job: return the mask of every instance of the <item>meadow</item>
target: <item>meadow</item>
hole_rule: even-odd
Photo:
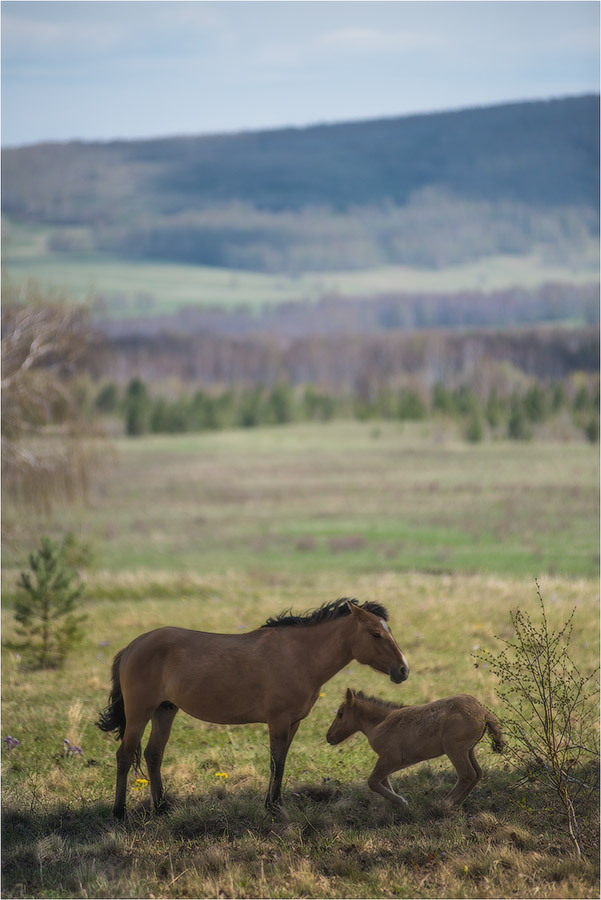
[[[19,224],[6,220],[3,224],[3,262],[5,274],[17,283],[33,278],[43,289],[63,290],[80,302],[91,297],[102,297],[104,315],[117,318],[173,314],[183,307],[216,305],[231,310],[242,304],[255,309],[292,300],[317,300],[325,295],[368,296],[400,291],[445,293],[463,290],[487,291],[518,286],[534,289],[544,283],[593,284],[598,281],[598,245],[595,239],[583,240],[577,258],[556,262],[548,259],[543,250],[521,255],[496,255],[465,263],[431,269],[400,265],[340,272],[304,272],[297,275],[271,274],[184,264],[126,261],[104,253],[88,251],[50,252],[47,245],[55,230],[49,226]],[[81,229],[80,242],[86,243],[85,229]]]
[[[585,441],[493,442],[470,446],[433,424],[338,422],[114,441],[84,506],[55,511],[51,520],[32,521],[5,508],[3,641],[15,635],[11,603],[17,574],[36,533],[64,534],[70,528],[89,549],[92,564],[85,573],[86,638],[62,670],[28,671],[14,652],[3,649],[3,735],[18,739],[18,746],[3,745],[3,895],[7,897],[598,897],[597,809],[582,809],[585,857],[573,857],[561,820],[533,782],[522,783],[506,758],[493,753],[485,738],[477,752],[485,776],[461,810],[443,815],[439,801],[455,781],[452,767],[444,757],[397,774],[392,781],[412,803],[409,815],[401,816],[365,785],[376,757],[360,734],[336,748],[326,745],[325,733],[347,685],[397,702],[418,703],[460,692],[471,692],[503,718],[494,675],[473,656],[512,637],[510,611],[520,608],[538,616],[537,575],[552,627],[559,627],[575,608],[571,653],[584,673],[598,664],[598,451]],[[163,766],[170,806],[162,817],[151,813],[147,787],[130,776],[127,819],[121,824],[112,820],[116,743],[93,724],[107,700],[112,655],[137,635],[162,624],[243,633],[288,607],[300,613],[341,596],[375,600],[387,606],[393,631],[411,666],[410,680],[399,686],[355,662],[328,683],[292,745],[284,778],[284,813],[272,818],[263,808],[269,765],[266,726],[214,726],[177,715]]]

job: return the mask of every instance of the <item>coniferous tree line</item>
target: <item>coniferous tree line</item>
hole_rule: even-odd
[[[562,416],[571,427],[592,442],[599,441],[599,380],[582,377],[553,382],[531,379],[527,385],[505,393],[493,384],[485,393],[467,384],[452,389],[437,381],[429,391],[420,384],[400,387],[381,386],[374,390],[360,385],[354,393],[333,393],[310,384],[295,386],[282,382],[270,387],[256,385],[179,393],[175,396],[169,396],[138,378],[133,378],[124,388],[111,381],[104,383],[96,393],[94,404],[98,413],[121,420],[126,435],[133,437],[153,433],[179,434],[235,427],[247,428],[307,421],[327,421],[339,418],[352,418],[365,421],[391,420],[416,421],[445,418],[456,421],[465,440],[477,443],[487,437],[526,440],[534,437],[541,426]]]

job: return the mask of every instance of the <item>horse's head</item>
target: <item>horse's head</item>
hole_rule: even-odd
[[[354,659],[390,676],[391,680],[395,683],[400,683],[407,679],[409,674],[409,666],[405,657],[395,640],[385,619],[349,601],[350,609],[355,627],[351,640],[351,650]]]
[[[326,739],[330,745],[334,745],[340,743],[353,734],[359,729],[359,721],[354,712],[355,704],[355,695],[351,689],[347,688],[345,701],[339,708],[334,719],[327,732]]]

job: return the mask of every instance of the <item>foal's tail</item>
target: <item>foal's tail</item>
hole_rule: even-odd
[[[120,668],[122,656],[127,648],[123,648],[114,657],[111,673],[112,679],[112,686],[109,698],[109,704],[100,715],[97,725],[103,732],[115,732],[117,740],[122,740],[125,733],[126,723],[125,708],[120,679]],[[134,757],[134,766],[137,770],[141,770],[141,748],[139,744]]]
[[[494,714],[487,710],[485,712],[485,728],[488,732],[490,737],[493,751],[498,753],[502,753],[506,745],[506,742],[501,731],[500,722]]]

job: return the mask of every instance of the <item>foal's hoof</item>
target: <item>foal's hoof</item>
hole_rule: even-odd
[[[408,823],[414,821],[415,817],[413,810],[406,802],[404,805],[399,804],[394,806],[393,813],[395,821],[398,821],[404,823]]]
[[[125,807],[114,807],[113,810],[113,815],[116,820],[123,821],[125,818]]]

